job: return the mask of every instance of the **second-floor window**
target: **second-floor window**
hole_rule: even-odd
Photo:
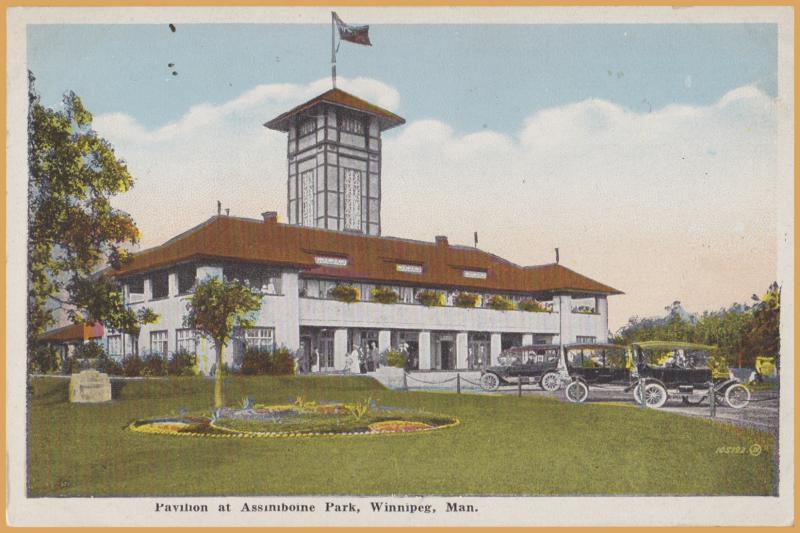
[[[178,293],[183,294],[193,292],[196,282],[196,267],[192,266],[182,266],[177,270],[178,288]]]
[[[152,298],[154,299],[167,297],[169,293],[169,289],[168,272],[160,272],[154,274],[151,276],[152,292]]]

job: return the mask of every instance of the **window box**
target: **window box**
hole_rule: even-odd
[[[490,297],[487,303],[487,307],[496,310],[505,311],[514,309],[514,305],[512,301],[505,297],[499,295],[495,295]]]
[[[371,290],[371,297],[374,301],[385,304],[393,304],[397,303],[399,296],[397,292],[387,287],[377,286]]]
[[[428,307],[439,306],[444,306],[444,295],[436,291],[430,290],[424,290],[419,292],[416,296],[416,300],[421,304]]]
[[[330,297],[342,302],[351,303],[359,301],[360,297],[359,290],[353,286],[340,284],[330,289],[328,293]]]
[[[458,307],[467,308],[473,308],[478,306],[480,300],[480,296],[478,294],[465,292],[459,292],[455,297],[454,301],[454,305]]]
[[[534,299],[523,299],[518,303],[517,308],[520,310],[528,312],[553,312],[548,307]]]

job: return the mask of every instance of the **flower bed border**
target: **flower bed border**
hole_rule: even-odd
[[[147,420],[137,420],[128,425],[125,429],[142,434],[208,438],[295,438],[373,436],[396,435],[405,435],[426,432],[458,426],[461,422],[458,417],[447,416],[452,422],[443,425],[411,430],[386,430],[350,432],[301,432],[297,431],[287,432],[264,432],[258,431],[236,430],[216,425],[211,419],[206,418],[209,422],[208,426],[223,433],[219,434],[195,432],[184,432],[172,430],[143,430],[138,428],[150,425]],[[150,420],[149,422],[164,421],[164,418]]]

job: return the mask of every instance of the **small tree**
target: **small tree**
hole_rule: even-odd
[[[261,306],[261,298],[246,287],[236,282],[227,282],[213,278],[199,284],[187,305],[188,314],[184,320],[185,327],[194,329],[198,334],[212,340],[215,346],[216,363],[215,376],[215,407],[220,408],[224,405],[222,383],[223,362],[222,357],[223,349],[228,343],[236,326],[244,328],[254,327],[253,319],[246,316],[259,310]]]

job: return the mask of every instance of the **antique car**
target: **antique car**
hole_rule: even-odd
[[[560,354],[560,347],[556,345],[542,344],[544,345],[531,345],[511,348],[501,353],[498,359],[499,364],[488,368],[481,373],[480,384],[483,390],[490,391],[495,391],[501,386],[523,384],[539,384],[545,391],[554,391],[560,388],[562,380],[559,370]]]
[[[707,345],[667,341],[650,341],[633,344],[632,348],[637,365],[638,375],[644,382],[645,403],[649,406],[662,407],[670,395],[680,396],[685,404],[696,405],[709,398],[712,388],[716,403],[721,404],[723,400],[731,408],[739,409],[744,407],[750,402],[750,393],[747,387],[738,381],[729,370],[725,371],[725,361],[718,355],[716,347]],[[641,403],[641,387],[634,386],[634,396],[637,403]]]
[[[630,348],[624,345],[598,343],[565,345],[563,349],[563,367],[569,377],[569,383],[564,391],[568,400],[572,402],[583,402],[588,398],[590,385],[622,385],[626,387],[630,386],[632,382],[632,360]]]
[[[632,344],[628,347],[617,346],[617,353],[609,351],[615,345],[574,345],[565,347],[566,368],[572,380],[565,390],[566,397],[572,402],[583,402],[588,398],[589,386],[593,384],[615,384],[624,385],[624,392],[632,392],[636,402],[641,404],[642,388],[647,407],[661,408],[671,396],[680,396],[685,404],[698,405],[709,397],[709,392],[713,389],[715,401],[737,409],[745,407],[750,399],[750,391],[729,373],[722,370],[723,363],[714,346],[672,341],[649,341]]]

